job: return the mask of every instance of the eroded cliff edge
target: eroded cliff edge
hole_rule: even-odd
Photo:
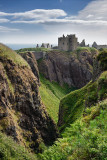
[[[15,140],[21,143],[27,147],[33,149],[31,150],[39,151],[41,150],[40,145],[42,143],[46,143],[44,144],[48,145],[52,144],[55,140],[57,136],[57,131],[56,126],[45,110],[45,106],[42,104],[41,99],[39,94],[38,85],[39,82],[38,77],[38,70],[35,70],[35,76],[27,62],[20,56],[18,55],[13,51],[4,45],[0,43],[0,130],[8,135],[12,136]]]

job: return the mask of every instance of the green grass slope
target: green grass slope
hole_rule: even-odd
[[[89,83],[84,87],[80,89],[73,92],[72,92],[63,98],[60,103],[61,112],[63,113],[61,125],[60,130],[67,128],[65,127],[72,123],[76,120],[83,115],[83,112],[85,108],[90,107],[94,104],[98,103],[97,102],[102,100],[106,98],[107,96],[107,70],[100,75],[100,77],[94,82],[90,81],[92,82]]]
[[[19,145],[15,142],[14,142],[12,138],[8,137],[4,134],[0,132],[0,160],[37,160],[37,159],[36,155],[34,155],[28,152],[24,147]]]
[[[39,89],[41,97],[43,102],[46,107],[47,110],[49,114],[57,124],[58,119],[59,105],[61,99],[67,94],[73,90],[73,88],[70,88],[66,85],[65,84],[62,88],[58,83],[54,82],[50,82],[49,80],[45,79],[43,75],[40,75],[40,77],[41,85]]]

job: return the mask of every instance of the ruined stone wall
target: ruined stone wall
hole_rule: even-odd
[[[46,48],[51,48],[51,45],[48,43],[42,43],[41,47]]]
[[[107,48],[107,45],[97,45],[97,43],[95,42],[93,42],[92,47],[97,48],[95,49]]]
[[[106,48],[107,48],[107,45],[97,45],[97,49]]]
[[[32,52],[34,55],[36,59],[37,60],[38,60],[45,57],[46,53],[44,52]]]

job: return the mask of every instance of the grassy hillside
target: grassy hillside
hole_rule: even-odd
[[[37,160],[36,155],[34,155],[30,153],[28,153],[28,151],[23,147],[19,145],[15,142],[14,142],[12,138],[5,136],[6,135],[0,132],[0,160]]]
[[[44,151],[44,153],[39,155],[40,160],[106,160],[107,158],[107,113],[107,99],[106,99],[92,107],[87,109],[85,113],[86,115],[82,118],[78,120],[73,124],[71,124],[69,128],[66,128],[66,129],[62,136],[64,137],[59,139],[58,140],[52,147],[50,147]],[[88,121],[86,120],[88,117]]]
[[[107,96],[107,71],[106,71],[102,73],[97,81],[93,82],[92,81],[89,83],[84,87],[80,89],[73,92],[72,92],[66,96],[61,100],[60,104],[61,110],[62,108],[63,118],[61,124],[60,130],[62,130],[67,126],[72,123],[77,119],[82,116],[85,107],[86,108],[92,106],[92,105],[97,103],[97,102],[102,100],[106,98]]]
[[[43,160],[107,160],[107,106],[107,67],[106,62],[107,52],[103,51],[98,55],[97,60],[99,61],[102,72],[99,77],[97,77],[96,81],[92,81],[90,82],[84,87],[80,89],[70,93],[64,97],[61,101],[60,106],[60,112],[59,124],[61,133],[61,138],[60,138],[56,141],[54,145],[46,149],[43,153],[44,154],[39,154],[39,158]]]
[[[49,80],[45,79],[43,75],[40,75],[40,79],[41,83],[40,89],[39,87],[41,97],[43,102],[46,107],[47,110],[49,114],[57,124],[58,119],[59,105],[61,99],[67,94],[73,90],[75,89],[71,88],[70,88],[66,85],[65,84],[62,88],[58,83],[54,82],[51,83]]]
[[[0,57],[7,58],[5,59],[11,60],[18,65],[23,66],[29,67],[28,63],[19,55],[14,51],[8,47],[0,43]]]

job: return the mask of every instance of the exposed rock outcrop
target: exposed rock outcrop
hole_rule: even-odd
[[[77,50],[76,52],[69,54],[71,53],[58,51],[53,51],[49,52],[45,59],[39,63],[39,71],[44,74],[45,77],[51,81],[55,81],[60,83],[62,86],[65,82],[66,83],[70,86],[74,86],[75,87],[80,88],[87,84],[91,79],[92,78],[93,60],[93,56],[99,53],[98,52],[97,50],[82,49],[84,50]]]
[[[31,61],[30,56],[26,55],[26,58],[30,65],[31,62],[31,69],[30,67],[25,60],[18,55],[13,51],[5,46],[1,44],[0,45],[0,131],[5,132],[6,134],[11,136],[17,141],[24,144],[25,146],[29,148],[29,146],[32,150],[39,151],[40,151],[40,143],[44,143],[48,145],[52,144],[55,140],[57,136],[57,130],[55,125],[53,121],[49,116],[45,110],[45,106],[41,103],[41,99],[39,95],[38,84],[39,80],[38,79],[38,70],[35,61],[33,64]],[[34,71],[34,75],[32,71],[32,69]]]

